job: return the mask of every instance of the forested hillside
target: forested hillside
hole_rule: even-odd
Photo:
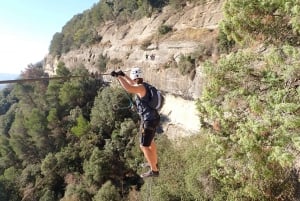
[[[64,77],[68,79],[13,84],[1,91],[0,104],[0,201],[34,200],[45,201],[138,201],[149,200],[162,201],[197,200],[230,201],[234,200],[245,201],[256,200],[289,201],[300,200],[300,184],[299,180],[300,162],[299,154],[300,148],[300,39],[300,3],[296,1],[254,0],[226,0],[224,4],[224,20],[220,23],[218,47],[222,53],[217,61],[203,60],[200,65],[203,76],[203,92],[197,103],[201,125],[200,132],[196,135],[172,141],[163,133],[158,134],[156,138],[158,146],[160,174],[158,178],[143,180],[138,175],[143,171],[139,164],[144,161],[138,146],[138,116],[130,107],[130,96],[114,82],[110,83],[104,82],[101,77],[94,76],[81,64],[71,71],[62,61],[57,66],[55,75]],[[87,25],[97,26],[97,20],[92,23],[81,19],[92,19],[87,16],[98,16],[102,21],[111,20],[133,20],[140,15],[151,14],[154,9],[158,11],[167,4],[177,9],[184,7],[184,1],[101,1],[90,10],[74,18],[68,23],[72,24],[76,18],[79,26],[64,26],[75,30],[54,35],[50,49],[52,54],[58,54],[71,48],[78,48],[78,43],[66,43],[59,48],[55,42],[59,38],[65,42],[92,27]],[[28,67],[22,74],[20,78],[47,77],[42,64],[38,63]],[[99,61],[107,71],[104,59]],[[206,2],[193,0],[192,3],[199,4]],[[163,116],[162,125],[167,117]],[[77,75],[82,77],[70,78]]]

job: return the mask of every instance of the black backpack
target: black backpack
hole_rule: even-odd
[[[162,107],[164,103],[165,99],[161,92],[158,90],[153,86],[149,84],[144,82],[145,83],[143,83],[146,88],[146,89],[149,94],[149,101],[147,103],[150,108],[154,109],[159,111]]]

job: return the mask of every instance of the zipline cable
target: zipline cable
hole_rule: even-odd
[[[58,80],[67,80],[73,78],[85,78],[83,77],[99,78],[99,76],[106,75],[110,75],[110,73],[104,73],[100,74],[96,73],[96,74],[85,75],[81,76],[66,76],[48,77],[31,78],[23,79],[5,80],[0,80],[0,84],[6,84],[19,83],[34,82],[39,81]],[[44,180],[40,180],[34,187],[30,189],[30,191],[26,193],[22,199],[22,201],[25,201],[27,198],[29,196],[41,185]],[[126,93],[128,100],[129,98],[130,104],[128,107],[125,108],[131,108],[133,104],[131,98],[127,92]],[[56,165],[48,172],[54,172],[54,171],[57,167],[57,165]],[[150,194],[151,192],[151,183],[150,185]],[[117,108],[120,109],[122,108]]]
[[[47,77],[31,78],[23,79],[7,80],[0,80],[0,84],[5,84],[16,83],[20,83],[33,82],[37,81],[54,80],[67,80],[73,78],[82,78],[87,77],[98,78],[98,76],[105,75],[111,75],[109,74],[106,73],[102,74],[89,75],[75,76],[65,76],[51,77]]]

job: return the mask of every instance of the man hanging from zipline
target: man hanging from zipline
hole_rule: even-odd
[[[132,68],[130,72],[130,77],[123,72],[122,71],[116,72],[115,71],[111,72],[111,76],[116,77],[119,81],[122,87],[128,92],[136,95],[136,107],[141,119],[140,130],[140,147],[150,167],[150,170],[140,175],[142,178],[153,177],[158,177],[159,175],[158,165],[157,148],[154,139],[156,129],[159,125],[160,121],[160,116],[156,108],[152,107],[149,101],[153,93],[151,93],[150,88],[155,88],[147,83],[143,82],[143,77],[140,68]]]

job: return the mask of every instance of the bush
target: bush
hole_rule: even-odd
[[[239,52],[222,59],[215,66],[207,62],[204,67],[205,80],[206,80],[202,96],[198,103],[199,112],[204,132],[211,132],[211,141],[217,156],[216,164],[212,167],[211,175],[217,180],[220,186],[220,190],[215,196],[223,200],[293,200],[296,193],[297,185],[292,173],[292,165],[300,150],[296,139],[298,135],[299,120],[297,111],[299,110],[299,101],[296,87],[286,86],[286,82],[295,82],[294,75],[299,75],[298,59],[300,55],[298,50],[288,46],[278,49],[272,49],[268,55],[260,55],[256,53]],[[284,185],[279,181],[285,181]]]
[[[246,0],[242,3],[238,0],[229,0],[224,3],[224,19],[220,24],[223,31],[232,39],[237,43],[246,44],[250,41],[268,43],[280,45],[287,44],[294,46],[299,46],[299,36],[300,31],[299,20],[299,2],[295,1],[278,1],[260,0],[262,1],[254,0]]]
[[[221,30],[219,33],[218,38],[218,47],[220,51],[220,53],[229,53],[235,45],[235,42],[232,40],[228,39],[226,34]]]
[[[120,201],[121,199],[121,197],[117,189],[114,185],[112,185],[111,181],[108,181],[104,184],[103,184],[101,188],[97,193],[93,199],[93,201]]]
[[[108,59],[106,55],[100,54],[97,61],[96,65],[100,72],[105,72],[106,70],[107,63],[109,59]]]
[[[81,200],[88,201],[92,201],[91,195],[88,192],[84,185],[80,184],[81,185],[72,184],[68,184],[70,185],[67,185],[64,197],[60,200],[63,201],[77,201]]]
[[[171,31],[172,31],[172,27],[168,25],[161,25],[158,29],[159,34],[164,35]]]
[[[194,70],[196,66],[195,65],[195,59],[190,56],[187,56],[181,55],[180,60],[178,64],[179,70],[182,75],[186,75],[190,73]]]
[[[140,47],[142,50],[147,50],[148,47],[152,44],[151,39],[147,39],[149,40],[144,40]]]

